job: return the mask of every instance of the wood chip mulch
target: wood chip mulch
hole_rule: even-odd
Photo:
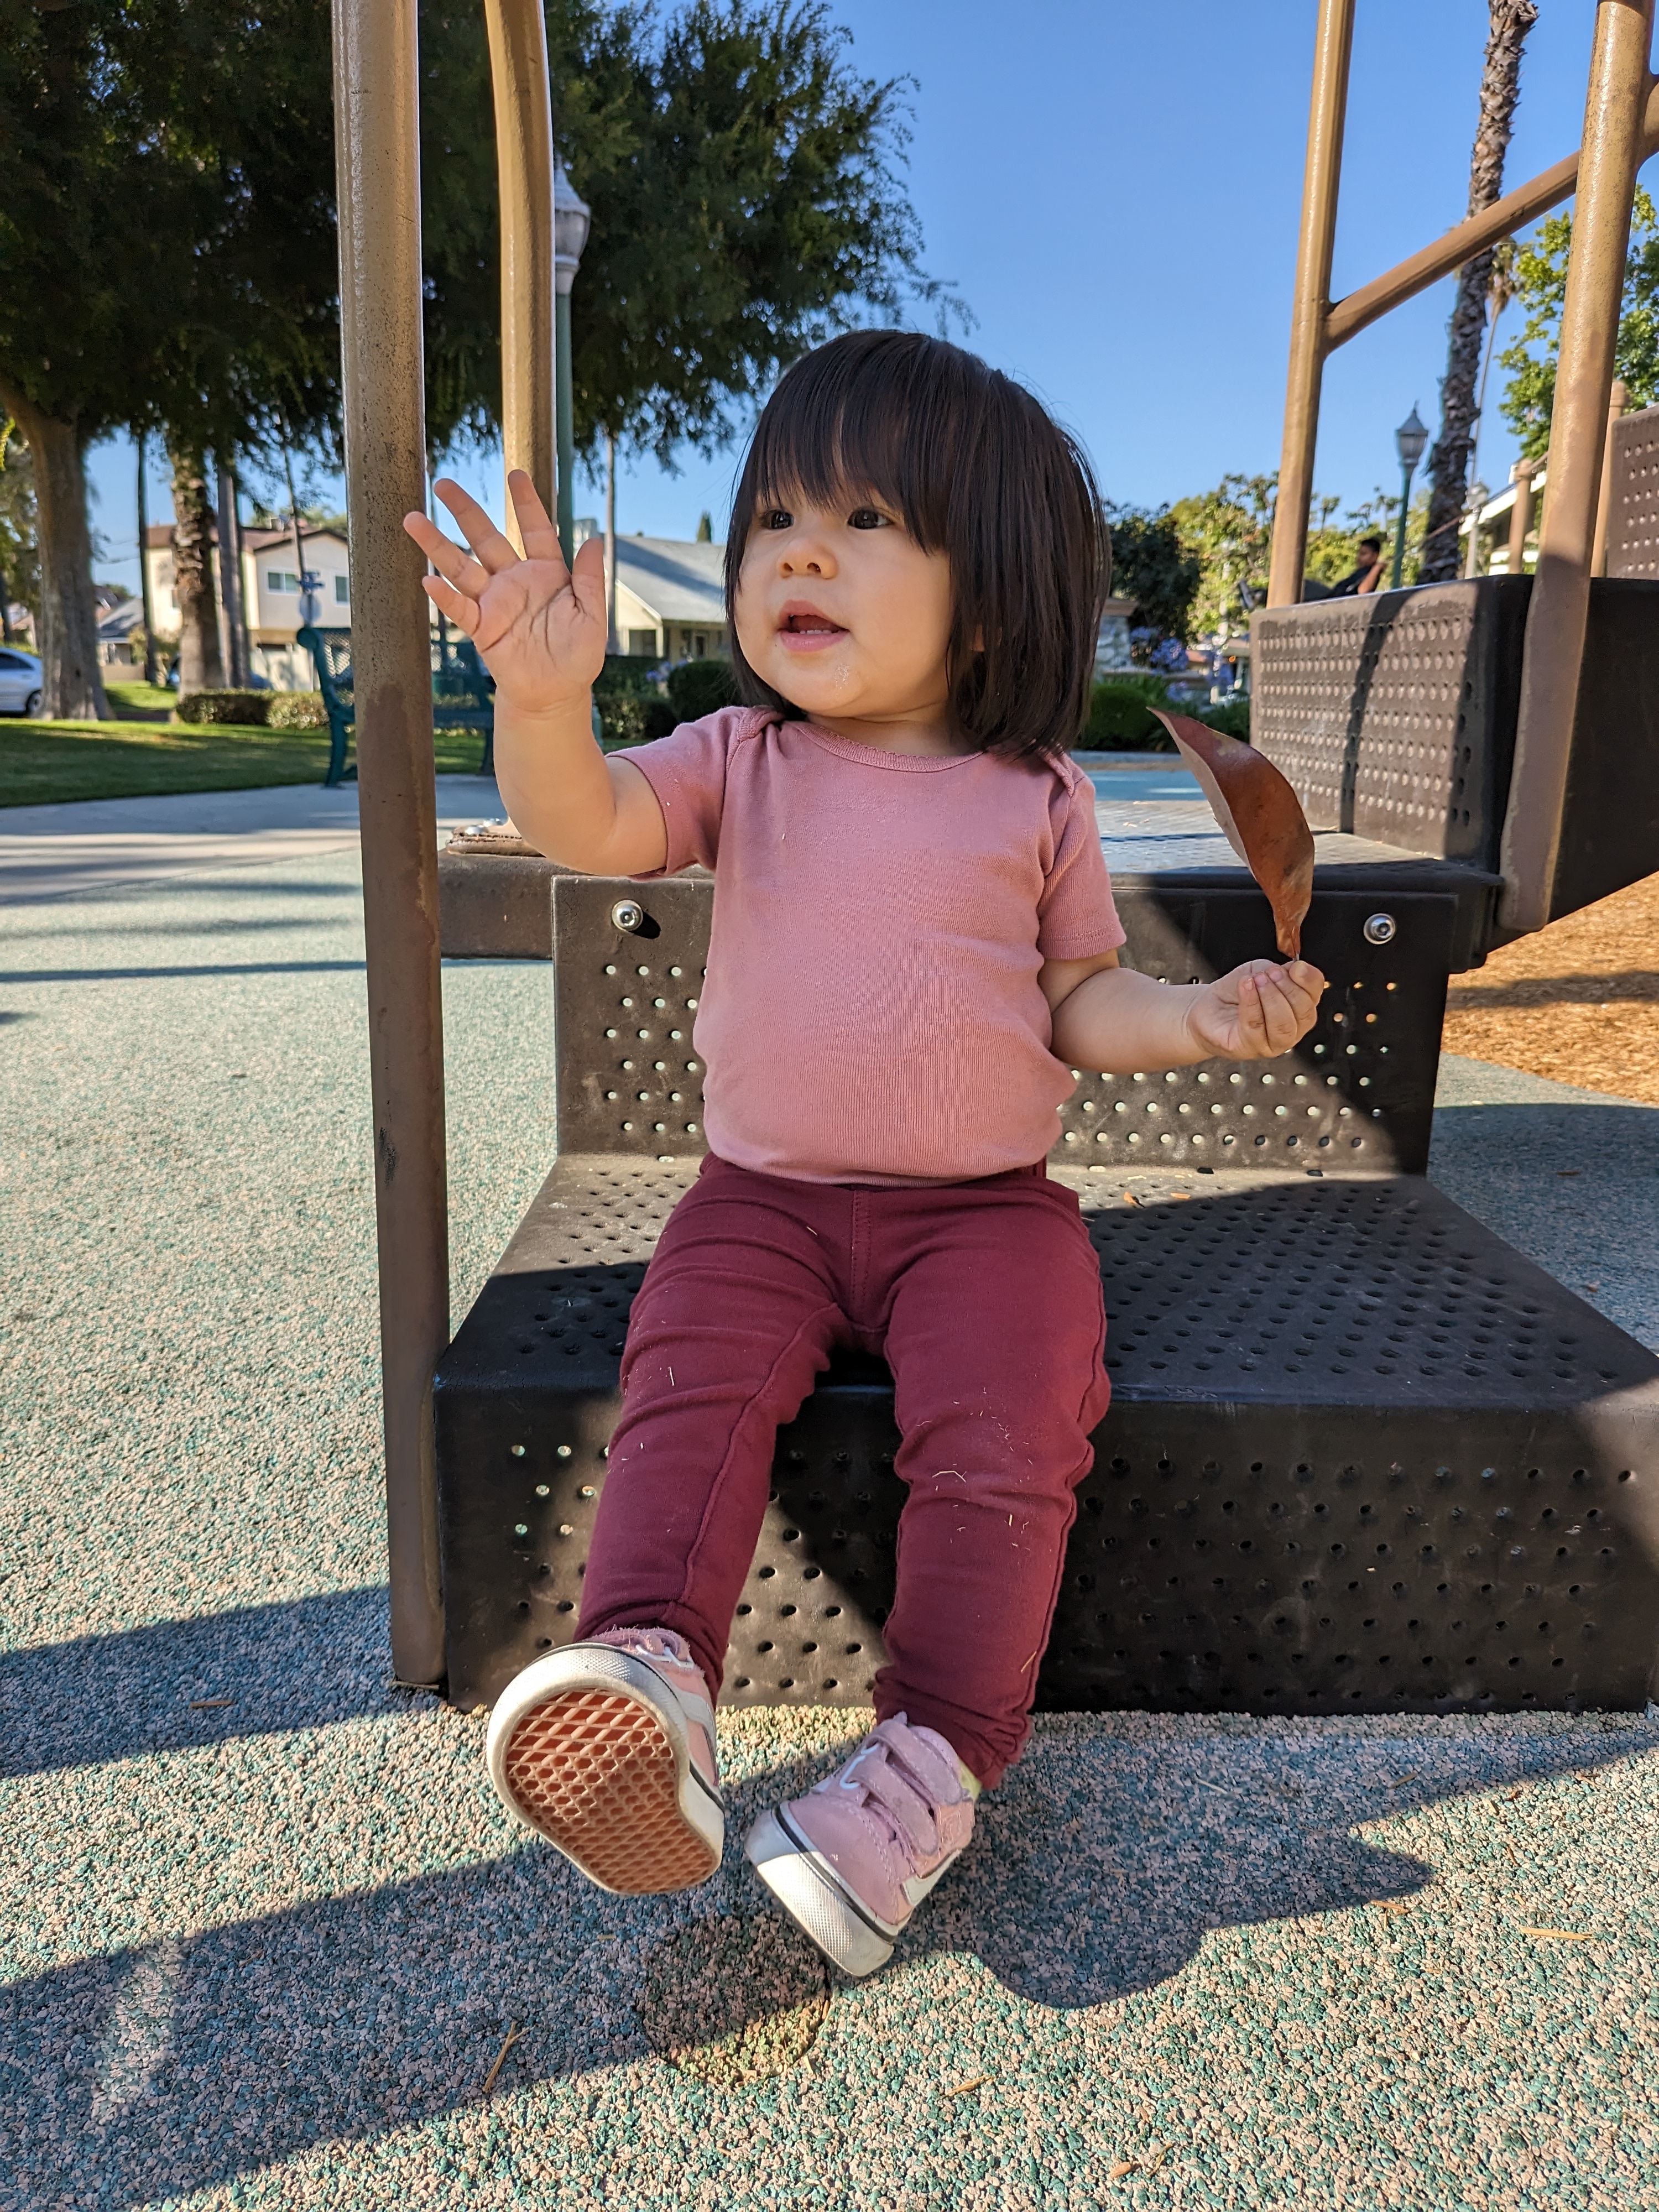
[[[1444,1050],[1508,1066],[1571,1085],[1659,1105],[1659,875],[1654,875],[1492,955],[1484,967],[1452,979],[1443,1036]]]

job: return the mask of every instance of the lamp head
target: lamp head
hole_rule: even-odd
[[[591,210],[572,184],[556,147],[553,170],[555,276],[556,292],[567,295],[571,291],[589,230]]]
[[[1430,435],[1427,427],[1421,422],[1414,407],[1405,422],[1395,431],[1397,453],[1402,467],[1413,471],[1426,445]]]

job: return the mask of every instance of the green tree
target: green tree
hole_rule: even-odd
[[[1541,459],[1549,445],[1561,318],[1572,233],[1571,215],[1547,217],[1531,240],[1519,248],[1515,263],[1516,293],[1528,316],[1519,337],[1498,356],[1500,366],[1510,372],[1500,410],[1520,439],[1525,456]],[[1659,212],[1646,189],[1636,189],[1614,358],[1616,376],[1623,380],[1635,404],[1646,406],[1659,399]]]
[[[14,636],[9,610],[14,602],[25,608],[40,625],[38,521],[31,456],[11,422],[0,422],[0,633],[8,641]]]
[[[874,313],[894,318],[917,306],[950,313],[951,293],[921,270],[920,228],[899,177],[907,139],[906,82],[863,79],[847,64],[848,38],[815,0],[696,0],[664,21],[649,5],[600,6],[596,0],[546,0],[556,138],[573,179],[593,213],[572,304],[575,432],[579,449],[596,458],[607,435],[668,460],[680,442],[714,451],[784,366],[820,339]],[[497,229],[488,61],[477,6],[453,9],[429,3],[422,14],[429,430],[435,450],[458,432],[488,433],[499,422]]]
[[[1193,606],[1202,580],[1202,564],[1198,556],[1182,544],[1177,523],[1168,510],[1154,514],[1132,506],[1111,505],[1108,510],[1111,534],[1113,593],[1134,601],[1139,625],[1155,631],[1160,640],[1171,637],[1188,641]]]
[[[119,424],[163,430],[177,474],[200,482],[204,450],[258,446],[279,414],[313,434],[333,419],[337,359],[327,9],[324,0],[268,0],[254,13],[220,0],[88,0],[51,9],[0,0],[0,399],[32,448],[39,504],[44,688],[48,714],[101,714],[83,465],[87,446]]]
[[[1247,619],[1249,609],[1266,601],[1277,476],[1229,474],[1212,490],[1176,501],[1170,511],[1183,547],[1200,563],[1200,575],[1191,617],[1200,634],[1235,629]]]

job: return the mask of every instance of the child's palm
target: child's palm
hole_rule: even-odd
[[[473,500],[451,483],[441,482],[434,489],[459,524],[472,550],[471,556],[447,538],[424,516],[410,515],[404,525],[440,573],[422,580],[434,603],[473,641],[505,699],[522,710],[535,713],[587,690],[603,667],[607,637],[603,549],[595,540],[578,550],[573,568],[567,570],[552,524],[526,476],[514,471],[508,483],[526,550],[522,557]]]
[[[1313,1025],[1326,980],[1311,963],[1298,960],[1282,966],[1266,960],[1253,960],[1219,978],[1197,993],[1188,1016],[1188,1024],[1196,1040],[1215,1056],[1237,1059],[1271,1058],[1291,1048]]]

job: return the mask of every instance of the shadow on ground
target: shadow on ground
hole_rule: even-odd
[[[704,1889],[664,1899],[617,1900],[589,1887],[539,1841],[464,1867],[298,1905],[159,1944],[88,1958],[11,1985],[0,2002],[0,2163],[13,2176],[8,2206],[137,2206],[217,2184],[323,2142],[362,2140],[482,2102],[493,2057],[516,2027],[495,2093],[653,2056],[716,2089],[736,2090],[797,2067],[830,2014],[838,1979],[772,1911],[739,1856],[742,1829],[764,1803],[817,1778],[837,1753],[749,1773],[730,1791],[727,1860]],[[937,1953],[979,1962],[1018,2001],[1054,2013],[1101,2005],[1175,1975],[1212,1929],[1328,1912],[1420,1890],[1434,1870],[1349,1832],[1437,1798],[1540,1778],[1640,1749],[1629,1723],[1559,1735],[1510,1724],[1209,1723],[1125,1716],[1040,1722],[1029,1756],[985,1809],[974,1845],[900,1950],[895,1973]],[[471,1730],[457,1740],[457,1787],[480,1788]],[[270,1622],[264,1650],[296,1632]]]

